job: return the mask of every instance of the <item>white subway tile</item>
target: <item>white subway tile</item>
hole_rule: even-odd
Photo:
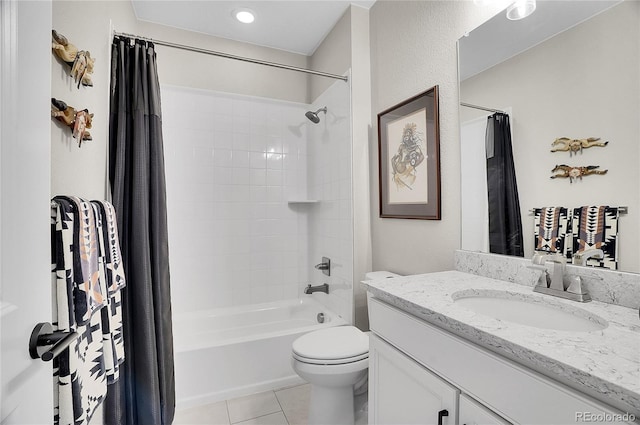
[[[250,152],[246,151],[232,150],[232,165],[235,167],[245,168],[249,168],[250,166],[249,153]]]
[[[256,152],[253,151],[249,152],[250,163],[250,167],[253,169],[259,169],[263,170],[267,168],[266,167],[267,162],[266,157],[267,155],[263,152]]]
[[[336,288],[348,279],[351,272],[352,242],[345,234],[351,232],[351,193],[341,187],[350,185],[350,128],[347,119],[317,127],[304,118],[304,112],[313,107],[231,94],[184,91],[173,87],[163,99],[169,99],[173,112],[165,120],[165,132],[167,187],[172,274],[189,283],[177,290],[175,310],[245,304],[299,296],[303,285],[318,273],[312,268],[323,254],[334,258],[338,267],[334,274],[336,290],[327,305],[348,315],[349,290]],[[317,101],[316,109],[326,104],[336,117],[349,116],[349,93],[339,84],[325,91]],[[292,195],[342,201],[317,204],[310,210],[290,207],[285,200]],[[344,107],[334,102],[345,102]]]
[[[267,196],[266,201],[270,203],[281,203],[283,200],[283,190],[281,186],[267,186],[266,191],[267,189]]]
[[[214,117],[214,125],[217,132],[233,133],[233,116],[229,114],[215,114]]]
[[[267,178],[266,182],[268,186],[280,186],[283,184],[282,171],[280,170],[273,170],[269,169],[268,171],[267,169]]]
[[[257,152],[266,152],[267,141],[267,137],[262,133],[257,134],[251,134],[250,139],[250,150]]]
[[[233,136],[233,150],[238,150],[249,151],[250,143],[250,136],[246,134],[238,133],[234,133]]]
[[[231,184],[236,185],[250,185],[250,170],[246,168],[232,168],[232,175]]]
[[[232,167],[233,163],[232,162],[232,150],[226,149],[214,149],[214,167]]]
[[[253,203],[262,203],[266,202],[267,194],[266,190],[266,186],[257,186],[254,185],[250,186],[250,201]]]
[[[250,118],[252,111],[252,102],[244,99],[233,99],[233,113],[234,117],[239,117]]]

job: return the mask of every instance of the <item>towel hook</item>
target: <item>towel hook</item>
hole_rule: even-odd
[[[36,325],[33,330],[29,342],[29,352],[32,359],[40,358],[44,361],[49,361],[56,357],[70,345],[78,336],[77,332],[54,331],[51,323],[45,322],[41,322]]]

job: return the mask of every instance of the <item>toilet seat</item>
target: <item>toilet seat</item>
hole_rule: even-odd
[[[337,365],[356,362],[368,358],[369,346],[369,339],[367,335],[354,326],[337,326],[308,333],[295,340],[292,346],[293,356],[298,361],[310,364],[323,365]]]
[[[319,359],[304,357],[299,355],[294,352],[293,354],[293,358],[301,362],[310,364],[319,365],[340,365],[360,361],[368,358],[368,353],[362,354],[358,356],[340,359]]]

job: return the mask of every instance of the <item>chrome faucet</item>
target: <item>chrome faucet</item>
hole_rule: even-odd
[[[314,286],[310,284],[308,284],[304,291],[305,294],[311,294],[315,292],[323,292],[327,294],[329,293],[329,286],[327,283],[323,283],[325,284]]]
[[[602,249],[590,249],[575,253],[573,257],[573,263],[582,266],[586,266],[587,262],[590,258],[603,259],[604,257],[604,253]]]
[[[532,264],[528,267],[534,269],[541,270],[542,274],[533,290],[536,292],[559,297],[580,302],[587,302],[592,300],[587,291],[582,286],[582,282],[580,276],[569,276],[569,285],[565,288],[564,281],[564,277],[566,265],[566,258],[560,253],[551,254],[542,252],[536,252],[531,260]],[[548,260],[554,263],[552,275],[550,277],[545,265]]]
[[[549,260],[553,263],[553,272],[549,288],[554,290],[563,291],[565,290],[564,283],[564,277],[566,266],[566,257],[558,253],[549,256]]]

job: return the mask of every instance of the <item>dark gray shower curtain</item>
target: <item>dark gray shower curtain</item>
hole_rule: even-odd
[[[171,310],[163,144],[161,127],[160,91],[157,76],[155,51],[152,43],[117,36],[112,43],[112,58],[109,142],[109,177],[112,194],[112,201],[117,213],[117,221],[127,282],[123,295],[123,310],[125,357],[119,381],[110,386],[105,404],[105,422],[110,425],[158,424],[172,424],[175,408],[175,391]]]
[[[500,254],[516,256],[524,256],[522,227],[519,201],[513,156],[509,115],[501,113],[496,113],[488,118],[486,134],[487,156],[487,175],[489,218],[489,234],[490,252]]]

